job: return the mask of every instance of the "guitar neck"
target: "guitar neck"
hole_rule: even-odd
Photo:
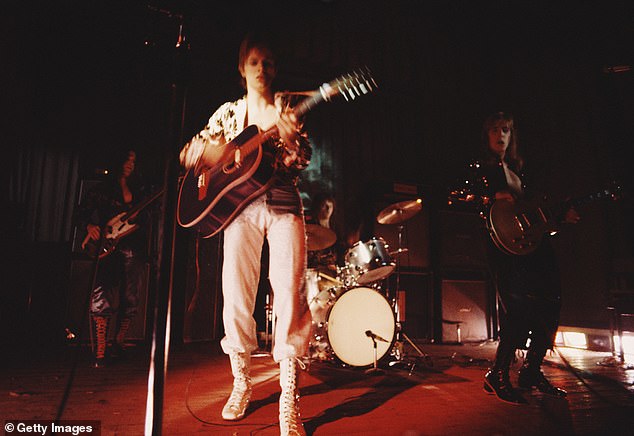
[[[126,221],[135,214],[144,208],[163,194],[164,189],[161,190],[149,197],[145,200],[132,208],[121,218],[121,221]]]
[[[620,188],[618,187],[614,189],[606,189],[602,190],[580,197],[565,201],[561,203],[561,207],[566,208],[571,207],[575,207],[579,206],[595,201],[605,199],[617,199],[617,193]]]
[[[319,104],[325,101],[330,101],[333,96],[342,95],[346,101],[352,100],[364,94],[374,91],[378,86],[372,76],[369,69],[365,68],[364,70],[360,70],[354,71],[322,85],[316,90],[308,92],[308,96],[301,101],[292,109],[295,116],[298,118],[302,117]],[[265,131],[260,132],[252,137],[239,147],[241,154],[247,155],[257,150],[262,143],[279,134],[277,126],[273,126]],[[226,162],[221,162],[221,166],[230,165],[233,161],[234,156],[228,156]]]

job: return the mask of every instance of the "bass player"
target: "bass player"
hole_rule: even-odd
[[[125,338],[131,323],[138,311],[139,291],[143,285],[145,264],[147,260],[147,214],[139,213],[134,218],[135,225],[139,228],[120,241],[112,252],[98,261],[90,305],[90,311],[96,342],[94,349],[94,366],[98,368],[106,366],[107,357],[121,356],[125,348]],[[79,225],[86,228],[87,234],[82,246],[87,252],[90,245],[104,245],[105,241],[107,223],[118,214],[129,210],[143,199],[145,191],[142,181],[135,170],[137,155],[134,150],[126,150],[121,153],[115,153],[113,159],[113,170],[106,179],[88,192],[79,207],[78,214]],[[117,323],[114,342],[110,350],[110,356],[106,356],[108,333],[112,319],[116,315]],[[99,255],[102,249],[95,249],[95,256]]]

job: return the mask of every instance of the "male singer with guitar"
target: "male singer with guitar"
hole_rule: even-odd
[[[558,325],[561,305],[561,288],[557,260],[547,236],[538,244],[527,241],[502,241],[494,239],[496,224],[491,222],[491,212],[499,201],[498,206],[512,205],[530,198],[523,180],[523,160],[519,153],[517,136],[513,118],[509,113],[498,112],[488,117],[484,123],[482,133],[484,152],[482,158],[470,165],[470,174],[466,177],[467,183],[458,191],[454,191],[454,199],[473,202],[482,206],[481,214],[489,217],[488,226],[490,234],[487,253],[494,283],[497,289],[500,304],[499,319],[500,323],[499,342],[494,363],[485,376],[484,388],[487,393],[495,393],[500,400],[514,404],[527,404],[526,399],[512,385],[509,378],[509,368],[514,359],[516,349],[525,349],[529,337],[531,341],[518,377],[519,387],[527,389],[537,388],[542,393],[557,397],[566,397],[565,391],[550,384],[540,369],[546,350],[552,349]],[[553,218],[554,224],[575,223],[580,219],[574,208],[566,208]],[[525,231],[528,223],[523,223]],[[519,223],[507,223],[511,226]]]
[[[112,317],[117,313],[117,328],[112,349],[114,355],[124,350],[124,340],[131,322],[137,313],[140,287],[142,286],[144,266],[147,255],[147,237],[142,227],[144,214],[130,219],[136,218],[135,224],[142,228],[132,232],[117,242],[116,248],[98,260],[94,285],[91,297],[90,311],[95,331],[95,368],[103,367],[106,363],[106,350],[109,325]],[[136,153],[132,150],[126,150],[122,153],[114,153],[112,172],[107,179],[89,191],[79,207],[79,224],[86,227],[87,235],[82,245],[83,249],[95,256],[105,252],[100,247],[105,246],[108,229],[107,223],[115,216],[130,209],[142,199],[144,188],[135,171],[136,161]],[[119,289],[118,308],[116,304],[116,290]]]
[[[277,126],[277,133],[268,140],[277,151],[272,162],[274,169],[272,182],[264,192],[252,199],[231,221],[224,229],[223,267],[222,276],[224,305],[223,316],[225,335],[221,342],[222,349],[230,358],[231,369],[234,379],[232,392],[222,411],[224,420],[237,420],[244,417],[252,390],[250,371],[251,352],[257,348],[256,323],[253,317],[260,272],[260,263],[264,237],[268,240],[270,252],[269,277],[273,292],[273,309],[277,319],[273,344],[273,359],[280,364],[280,384],[282,391],[279,402],[280,434],[305,434],[299,413],[297,379],[297,358],[305,354],[308,344],[311,320],[303,285],[306,263],[305,230],[302,205],[297,186],[298,173],[308,166],[311,150],[307,137],[301,133],[301,125],[284,100],[284,95],[273,93],[272,84],[277,72],[276,61],[270,45],[264,38],[251,34],[242,41],[239,51],[238,68],[246,95],[238,100],[225,103],[214,112],[205,128],[184,146],[180,154],[181,164],[186,168],[208,168],[218,164],[213,158],[225,151],[223,147],[248,126],[256,126],[262,132]],[[237,148],[233,152],[232,165],[221,169],[226,172],[240,171],[242,162],[240,152]],[[271,165],[262,161],[261,166]]]

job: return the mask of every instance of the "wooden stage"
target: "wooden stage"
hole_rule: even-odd
[[[425,355],[421,356],[407,343],[403,360],[385,359],[381,364],[382,374],[367,374],[365,368],[349,367],[325,361],[312,360],[300,378],[302,419],[308,434],[319,435],[355,434],[372,435],[585,435],[634,434],[634,371],[612,364],[609,354],[558,347],[544,365],[544,372],[554,384],[567,390],[570,396],[566,400],[549,398],[537,393],[525,393],[530,405],[518,406],[503,403],[482,390],[483,376],[494,354],[496,342],[488,342],[458,345],[417,344]],[[24,350],[5,355],[1,378],[0,410],[4,420],[51,420],[58,416],[63,420],[99,420],[102,435],[140,435],[144,433],[148,385],[149,345],[138,344],[129,350],[125,358],[100,369],[91,368],[89,349],[85,346],[67,346],[54,349]],[[236,423],[221,421],[220,411],[230,390],[231,379],[227,357],[221,353],[217,341],[184,345],[171,350],[165,387],[161,430],[166,435],[212,434],[227,435],[277,435],[278,368],[265,350],[253,359],[254,394],[246,418]]]

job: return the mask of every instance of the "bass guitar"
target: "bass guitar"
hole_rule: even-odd
[[[269,140],[278,133],[275,126],[263,132],[255,125],[249,125],[236,138],[216,150],[210,150],[206,146],[198,163],[186,172],[180,187],[177,208],[177,222],[183,227],[196,227],[204,238],[212,237],[222,230],[254,199],[266,191],[273,181],[278,152]],[[319,89],[306,93],[308,96],[292,109],[298,119],[319,104],[341,93],[346,102],[373,91],[377,86],[369,71],[365,69],[347,74],[321,86]],[[212,161],[212,164],[199,162],[203,156]]]
[[[501,200],[495,201],[489,209],[486,225],[494,244],[503,252],[510,255],[528,255],[537,249],[545,234],[556,232],[559,214],[571,207],[575,207],[589,202],[601,199],[618,199],[621,189],[617,184],[615,187],[592,193],[585,196],[565,201],[551,207],[547,203],[546,199],[542,197],[526,201],[522,200],[510,201]]]
[[[98,240],[92,239],[88,234],[83,240],[81,247],[87,255],[93,258],[98,255],[100,260],[112,253],[121,239],[136,231],[140,227],[134,221],[138,213],[163,194],[163,188],[129,210],[118,214],[110,219],[101,231],[101,238]]]

